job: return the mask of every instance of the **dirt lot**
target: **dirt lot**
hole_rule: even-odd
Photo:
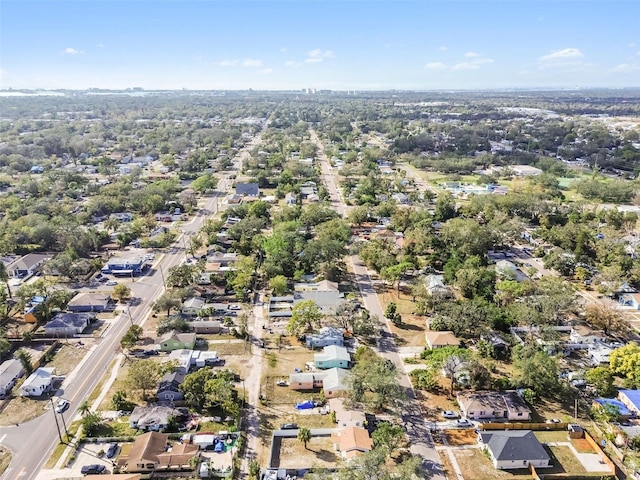
[[[478,449],[465,449],[463,450],[455,450],[454,454],[462,472],[464,478],[470,480],[491,480],[502,479],[525,480],[533,480],[533,477],[529,474],[528,470],[520,470],[506,471],[496,470],[493,465],[484,453]]]
[[[407,289],[402,286],[399,297],[396,289],[384,288],[381,289],[379,295],[383,311],[390,302],[395,302],[397,306],[397,311],[401,314],[402,320],[402,325],[398,326],[391,324],[391,331],[394,336],[399,347],[406,346],[425,346],[425,340],[424,333],[426,330],[425,317],[414,315],[415,306]]]
[[[301,441],[296,438],[283,438],[280,446],[279,465],[280,468],[297,468],[311,465],[319,467],[335,467],[339,462],[339,456],[332,444],[331,437],[312,437],[306,449]]]
[[[448,480],[456,480],[456,475],[450,460],[446,452],[442,451],[438,451],[438,452],[443,469],[443,472],[447,479]]]
[[[0,452],[0,474],[3,474],[8,467],[10,463],[11,459],[11,453],[6,451],[2,450]]]
[[[455,429],[445,430],[443,433],[445,437],[447,442],[450,446],[473,445],[477,444],[478,435],[472,427],[467,429]]]
[[[440,413],[445,410],[460,411],[454,398],[450,398],[445,394],[440,395],[422,391],[416,391],[426,420],[431,421],[444,421]]]

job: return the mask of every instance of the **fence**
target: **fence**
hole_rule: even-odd
[[[531,430],[535,431],[544,430],[566,430],[569,424],[564,422],[558,423],[484,423],[479,426],[483,430]]]

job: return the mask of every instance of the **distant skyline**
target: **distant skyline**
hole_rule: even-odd
[[[441,1],[365,0],[335,1],[216,1],[125,1],[94,0],[59,1],[1,0],[0,5],[0,88],[35,89],[120,89],[139,87],[146,89],[223,89],[288,90],[309,88],[339,90],[389,90],[612,87],[640,87],[640,0]]]

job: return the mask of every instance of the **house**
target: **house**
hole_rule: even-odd
[[[159,462],[158,469],[162,471],[189,470],[193,469],[194,458],[199,457],[199,446],[185,443],[174,443],[164,452],[157,455],[158,461]]]
[[[51,320],[44,325],[43,329],[48,335],[55,336],[62,336],[66,337],[75,335],[83,332],[89,325],[94,318],[91,314],[87,313],[60,312],[54,316]]]
[[[296,195],[292,192],[290,192],[285,195],[285,204],[291,206],[293,206],[297,204],[297,200]]]
[[[508,260],[503,259],[497,261],[495,265],[495,270],[498,275],[502,278],[510,279],[519,282],[521,282],[529,279],[529,277],[517,266],[512,262]]]
[[[640,310],[640,293],[625,293],[620,295],[618,299],[619,303],[623,306],[628,306],[634,308],[632,309]]]
[[[25,306],[25,311],[23,319],[25,323],[38,323],[38,316],[36,315],[36,311],[39,305],[46,301],[46,297],[35,295]]]
[[[132,256],[130,257],[113,257],[109,259],[106,265],[102,270],[103,273],[108,273],[116,275],[139,275],[143,273],[147,265],[145,260],[138,256]]]
[[[308,291],[338,292],[338,283],[327,280],[323,280],[319,282],[309,283],[294,283],[294,290],[299,292]]]
[[[443,275],[437,275],[431,274],[424,277],[424,283],[426,288],[430,295],[435,295],[440,294],[445,295],[449,293],[449,289],[445,286],[444,281]]]
[[[124,223],[130,222],[133,220],[133,216],[131,213],[127,212],[120,212],[116,213],[112,213],[109,217],[110,218],[118,220],[119,222]]]
[[[23,376],[25,372],[21,362],[16,359],[9,359],[0,364],[0,398],[5,398],[11,391],[17,380]]]
[[[171,418],[172,417],[180,416],[181,412],[172,407],[165,405],[151,405],[149,406],[136,406],[133,410],[129,419],[130,427],[141,430],[154,431],[162,431],[167,429]]]
[[[331,345],[344,346],[344,335],[342,330],[334,327],[324,327],[316,334],[306,335],[306,346],[311,349],[320,348]]]
[[[158,455],[165,452],[167,448],[168,436],[169,435],[155,432],[149,432],[135,438],[133,445],[128,455],[120,455],[117,464],[123,472],[139,472],[143,473],[155,471],[159,464]]]
[[[166,352],[181,349],[193,350],[196,340],[196,333],[179,333],[174,330],[171,330],[158,339],[156,343],[160,345],[160,350]]]
[[[350,390],[350,386],[348,382],[349,371],[342,368],[332,368],[325,371],[325,375],[322,379],[322,387],[325,398],[334,398],[342,395]]]
[[[313,390],[323,388],[323,381],[326,375],[324,372],[306,372],[304,373],[294,373],[290,375],[289,384],[290,389],[295,390]]]
[[[427,331],[425,334],[427,348],[430,349],[440,348],[448,346],[456,346],[456,347],[460,345],[460,340],[454,335],[452,331]]]
[[[259,197],[259,185],[256,183],[236,183],[235,194],[240,196]]]
[[[41,396],[43,394],[51,390],[54,378],[55,369],[51,367],[40,367],[35,370],[24,382],[20,387],[20,393],[22,396],[33,397]]]
[[[520,421],[530,420],[532,412],[523,399],[514,391],[478,391],[476,392],[461,392],[457,394],[457,401],[464,416],[471,419],[488,419],[497,420]]]
[[[222,328],[222,323],[219,321],[194,321],[189,323],[190,328],[197,334],[217,334],[221,332]]]
[[[170,351],[167,358],[162,361],[165,362],[174,362],[180,370],[181,369],[188,374],[192,367],[201,368],[210,365],[214,365],[219,363],[220,359],[217,355],[217,351],[208,351],[181,349]]]
[[[109,294],[88,292],[84,292],[75,296],[67,305],[67,309],[72,312],[100,312],[108,310],[111,308],[111,298]]]
[[[640,415],[640,390],[634,390],[624,389],[618,391],[618,398],[635,416]]]
[[[498,431],[481,431],[478,436],[479,438],[479,443],[483,444],[493,463],[495,468],[500,469],[519,469],[528,468],[530,465],[536,468],[541,468],[550,467],[550,458],[544,448],[537,439],[531,430],[500,430]]]
[[[180,401],[184,399],[184,395],[179,386],[183,383],[186,373],[183,369],[178,369],[175,371],[166,373],[159,382],[157,393],[158,400],[162,402],[167,402]]]
[[[366,415],[363,411],[350,409],[345,406],[343,399],[333,398],[328,401],[331,411],[335,412],[336,424],[340,427],[364,427],[367,421],[366,419]]]
[[[314,366],[320,369],[341,368],[346,369],[351,368],[351,357],[347,350],[344,346],[334,345],[324,346],[322,353],[318,353],[314,355]]]
[[[342,458],[345,459],[351,459],[367,453],[372,449],[373,443],[369,435],[368,431],[360,427],[346,427],[331,435],[335,445],[335,449],[339,451]]]
[[[609,364],[609,357],[614,348],[617,344],[612,344],[596,343],[598,344],[589,345],[588,352],[589,360],[593,366],[598,366],[602,364]]]
[[[183,302],[182,306],[180,308],[180,312],[185,315],[190,316],[197,316],[199,312],[203,309],[205,305],[205,301],[201,298],[197,297],[191,297]]]
[[[294,292],[293,299],[294,297],[294,305],[300,302],[308,300],[313,300],[319,307],[323,314],[330,315],[334,313],[339,305],[344,302],[344,293],[336,291],[300,291],[298,292]]]
[[[23,279],[29,277],[36,273],[41,265],[51,258],[51,255],[38,253],[30,253],[10,263],[6,267],[7,272],[10,277]]]
[[[593,344],[604,343],[607,341],[607,337],[604,333],[592,330],[592,329],[585,325],[575,325],[571,327],[569,338],[569,342],[573,344]]]

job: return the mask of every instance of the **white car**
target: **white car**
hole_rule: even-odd
[[[456,421],[456,426],[462,428],[466,428],[473,427],[474,425],[472,422],[467,419],[460,419]]]
[[[456,412],[452,411],[443,411],[442,413],[442,417],[446,419],[455,419],[459,418],[459,416]]]
[[[59,414],[63,413],[68,407],[69,409],[69,402],[65,399],[60,399],[57,404],[55,408],[55,412]]]
[[[105,285],[109,286],[113,286],[117,285],[117,282],[115,281],[107,281]]]

